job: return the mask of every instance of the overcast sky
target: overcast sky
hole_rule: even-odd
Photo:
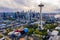
[[[59,9],[60,9],[60,1],[58,0],[0,0],[0,12],[7,11],[18,11],[25,10],[26,11],[31,9],[32,10],[39,11],[39,9],[38,5],[41,1],[45,6],[43,8],[43,12],[50,12],[55,11]]]

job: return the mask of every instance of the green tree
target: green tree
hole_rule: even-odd
[[[9,32],[13,31],[13,29],[7,28],[5,33],[4,34],[4,35],[8,35]]]
[[[33,34],[43,35],[47,35],[47,31],[46,30],[42,30],[42,31],[37,30],[33,32],[35,33]]]
[[[33,27],[34,29],[38,28],[38,24],[34,24]]]
[[[56,26],[57,28],[57,24],[53,25],[55,24],[47,24],[43,27],[46,29],[55,29]]]
[[[1,33],[0,36],[1,39],[3,37]]]
[[[27,34],[29,35],[33,34],[34,30],[33,28],[29,28],[29,29]]]

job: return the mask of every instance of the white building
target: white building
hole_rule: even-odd
[[[58,34],[59,32],[55,30],[53,30],[49,39],[50,40],[60,40],[60,36],[58,36]]]

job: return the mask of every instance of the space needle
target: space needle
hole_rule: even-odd
[[[40,18],[39,19],[40,23],[38,24],[39,28],[38,26],[39,30],[43,30],[42,18],[42,9],[44,6],[45,5],[41,3],[38,5],[40,8]]]

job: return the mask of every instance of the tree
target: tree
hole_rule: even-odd
[[[0,36],[1,39],[3,37],[1,33]]]
[[[38,24],[34,24],[33,27],[34,29],[38,28]]]
[[[56,26],[57,28],[57,24],[53,25],[55,24],[47,24],[43,27],[46,29],[55,29]]]
[[[29,35],[33,34],[34,30],[33,28],[29,28],[29,29],[27,34]]]
[[[46,30],[42,30],[42,31],[37,30],[33,32],[35,33],[33,34],[43,35],[47,35],[47,31]]]
[[[9,32],[13,31],[13,29],[7,28],[5,33],[4,34],[4,35],[8,35]]]
[[[38,30],[37,30],[33,32],[35,33],[33,34],[37,34],[40,35],[40,31]]]

